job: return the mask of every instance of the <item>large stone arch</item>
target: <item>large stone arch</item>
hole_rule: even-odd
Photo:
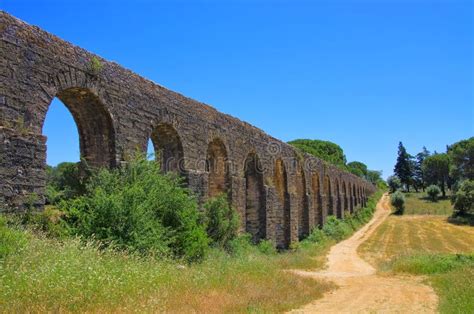
[[[249,153],[244,164],[245,190],[245,232],[252,234],[252,240],[255,242],[266,238],[266,217],[265,194],[263,172],[258,155],[255,153]]]
[[[312,189],[313,211],[314,209],[314,222],[316,226],[322,226],[323,224],[323,212],[321,195],[320,186],[320,177],[318,173],[314,173],[313,172],[311,185]]]
[[[289,247],[291,240],[291,220],[290,203],[288,189],[288,178],[286,168],[284,164],[282,159],[278,158],[275,162],[274,167],[274,173],[273,180],[275,188],[277,199],[277,207],[276,211],[277,219],[279,222],[276,227],[276,237],[277,247],[281,248],[285,248]]]
[[[40,109],[40,128],[43,129],[46,113],[55,96],[64,104],[71,114],[75,122],[78,131],[81,161],[86,163],[87,166],[92,168],[103,167],[112,167],[116,166],[115,128],[112,117],[105,104],[92,89],[81,87],[66,87],[55,92],[55,95],[50,100],[47,107]]]
[[[155,158],[160,165],[163,172],[174,172],[181,175],[185,175],[184,160],[184,152],[181,138],[176,129],[170,123],[158,123],[153,129],[150,135],[150,138],[153,144],[155,153]]]
[[[325,175],[323,181],[323,190],[325,203],[326,211],[328,215],[334,215],[333,199],[332,192],[331,181],[328,175]]]
[[[301,165],[297,168],[296,175],[296,195],[297,199],[296,204],[298,208],[297,210],[298,224],[298,238],[301,239],[308,235],[310,230],[310,221],[307,195],[306,192],[306,177],[302,166]]]
[[[206,170],[208,174],[208,197],[214,197],[220,194],[225,193],[229,193],[230,187],[230,182],[228,162],[228,155],[226,147],[222,140],[218,138],[214,138],[208,145],[206,161]]]

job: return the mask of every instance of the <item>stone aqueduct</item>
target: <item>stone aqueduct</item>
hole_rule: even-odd
[[[60,98],[72,114],[79,132],[81,156],[92,166],[118,167],[137,149],[145,151],[150,137],[161,159],[163,171],[180,171],[190,188],[197,194],[201,201],[222,192],[228,193],[230,200],[241,216],[241,230],[249,232],[255,240],[266,238],[272,240],[278,247],[285,247],[303,237],[315,226],[324,224],[327,216],[332,214],[342,217],[345,211],[353,212],[365,203],[369,194],[374,193],[374,186],[359,178],[308,155],[301,154],[292,147],[235,118],[217,111],[211,107],[169,90],[137,75],[113,62],[109,62],[40,29],[25,23],[0,10],[0,207],[21,210],[34,199],[40,209],[44,202],[46,154],[46,138],[42,134],[42,128],[48,108],[54,97]]]

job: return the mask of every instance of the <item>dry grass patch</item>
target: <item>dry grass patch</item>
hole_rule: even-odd
[[[428,199],[426,193],[420,193],[405,193],[406,201],[404,214],[407,215],[452,215],[453,211],[453,207],[449,198],[441,199],[440,198],[437,202],[433,202]]]
[[[422,253],[470,253],[474,252],[474,228],[467,226],[460,226],[451,224],[447,222],[447,217],[439,216],[390,216],[374,233],[371,237],[360,246],[358,251],[363,257],[374,265],[379,266],[390,261],[398,256]]]

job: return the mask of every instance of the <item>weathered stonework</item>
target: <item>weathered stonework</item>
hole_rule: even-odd
[[[92,166],[118,167],[138,150],[146,151],[148,139],[152,139],[164,171],[178,171],[185,177],[189,186],[201,200],[225,191],[241,216],[241,230],[251,233],[255,241],[266,238],[274,242],[277,247],[286,247],[308,234],[313,227],[323,224],[328,214],[343,216],[344,211],[353,212],[365,203],[368,197],[376,188],[360,178],[329,165],[314,157],[297,152],[293,147],[236,118],[220,113],[210,106],[188,98],[143,78],[117,64],[103,59],[0,11],[0,206],[20,211],[27,205],[41,207],[44,202],[46,139],[42,134],[42,128],[48,108],[54,97],[58,97],[72,113],[79,131],[81,156]]]

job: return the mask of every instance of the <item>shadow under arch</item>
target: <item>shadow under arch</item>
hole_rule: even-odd
[[[156,161],[160,163],[161,168],[164,173],[174,172],[180,175],[185,175],[184,162],[184,153],[182,143],[179,135],[175,128],[171,124],[165,123],[160,123],[153,128],[150,136],[154,149]]]
[[[220,194],[225,193],[229,193],[230,182],[227,160],[228,162],[228,156],[226,147],[222,140],[218,138],[214,138],[208,145],[206,160],[206,170],[208,173],[208,197],[214,197]],[[228,195],[229,199],[232,195]]]
[[[249,153],[244,163],[245,191],[245,231],[252,235],[252,239],[254,243],[266,238],[266,217],[265,194],[263,171],[258,155],[255,153]]]

